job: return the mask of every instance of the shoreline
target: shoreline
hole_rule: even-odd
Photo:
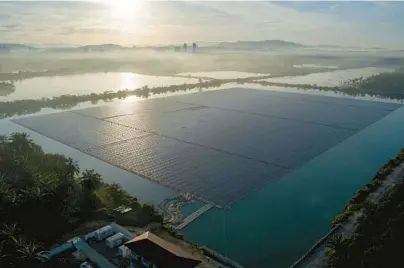
[[[352,237],[356,231],[358,220],[363,214],[363,208],[360,208],[354,211],[349,210],[349,205],[351,201],[358,197],[357,193],[348,203],[341,214],[337,215],[334,221],[334,227],[323,237],[316,242],[311,249],[307,252],[297,261],[290,266],[290,268],[310,267],[311,268],[324,268],[328,267],[327,262],[326,255],[328,247],[328,243],[333,235],[341,235],[346,238]],[[376,182],[375,178],[378,178],[377,183],[377,187],[371,192],[357,205],[360,205],[369,202],[376,204],[397,185],[404,183],[404,159],[400,159],[404,156],[404,151],[401,151],[394,160],[398,160],[401,162],[390,171],[385,177],[381,179],[378,177],[373,178],[373,182]],[[336,222],[339,216],[344,215],[344,213],[350,213],[342,222]],[[388,165],[388,163],[379,170],[378,174]],[[363,188],[358,191],[359,194],[363,189]],[[369,187],[366,184],[364,188]]]

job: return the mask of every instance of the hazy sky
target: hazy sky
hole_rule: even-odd
[[[38,44],[81,44],[114,43],[125,45],[165,44],[200,41],[209,42],[247,40],[279,39],[307,44],[328,44],[354,46],[404,48],[404,2],[253,2],[247,1],[239,2],[156,2],[132,0],[105,0],[101,1],[75,2],[70,1],[58,2],[39,2],[35,1],[25,2],[0,2],[0,42],[8,42]]]

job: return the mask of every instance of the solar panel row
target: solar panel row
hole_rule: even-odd
[[[228,206],[262,186],[270,179],[282,176],[396,109],[400,105],[347,99],[244,89],[232,89],[220,91],[201,93],[108,106],[13,120],[17,123],[112,164],[179,191],[189,193],[202,200],[224,206]]]

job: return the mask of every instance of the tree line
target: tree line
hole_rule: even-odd
[[[38,112],[43,108],[62,109],[70,109],[83,102],[90,102],[95,105],[99,101],[111,101],[117,99],[124,99],[130,96],[134,96],[146,99],[153,95],[171,93],[181,91],[185,92],[196,89],[201,91],[205,89],[216,88],[229,83],[246,84],[257,84],[264,86],[292,87],[304,90],[311,90],[330,91],[336,93],[341,93],[353,96],[364,96],[368,95],[382,98],[386,98],[400,100],[404,100],[404,69],[402,68],[390,73],[384,73],[366,78],[357,78],[344,83],[339,86],[333,87],[321,86],[314,84],[292,84],[257,80],[273,76],[252,77],[231,79],[215,79],[205,80],[199,79],[199,83],[177,85],[163,86],[151,88],[147,86],[133,90],[106,91],[102,93],[95,93],[80,95],[63,95],[56,97],[50,98],[19,100],[4,102],[0,102],[0,118],[4,118],[19,115],[32,114]]]
[[[151,222],[162,222],[161,216],[157,214],[153,206],[139,204],[136,198],[131,196],[117,184],[106,184],[100,175],[93,170],[86,170],[81,172],[76,162],[62,155],[46,153],[24,133],[14,133],[8,136],[0,136],[0,267],[35,267],[37,263],[34,258],[35,254],[39,251],[48,249],[58,238],[82,224],[93,220],[120,221],[128,225],[141,227]],[[122,205],[130,207],[132,211],[124,215],[117,213],[114,209]]]
[[[0,96],[6,96],[14,92],[15,90],[15,85],[11,82],[0,82]]]
[[[370,202],[365,200],[362,194],[357,194],[348,204],[346,209],[355,205],[357,210],[361,209],[362,213],[357,222],[357,227],[355,233],[349,238],[339,235],[332,236],[329,242],[329,248],[327,255],[328,267],[335,268],[386,268],[384,267],[395,268],[404,267],[404,256],[402,252],[404,245],[404,183],[399,183],[377,203]],[[373,180],[374,181],[380,180],[383,176],[391,173],[391,169],[404,162],[404,150],[402,150],[396,158],[389,161],[379,172]],[[367,189],[363,192],[367,193]]]

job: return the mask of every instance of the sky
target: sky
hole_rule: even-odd
[[[368,47],[404,48],[404,32],[401,28],[404,24],[404,2],[291,2],[276,2],[238,1],[232,2],[212,1],[175,1],[105,0],[94,0],[83,2],[73,1],[47,2],[31,1],[27,2],[17,1],[0,1],[0,42],[46,45],[52,44],[67,45],[75,45],[113,43],[123,45],[155,45],[178,44],[185,42],[220,42],[225,41],[278,39],[310,45],[334,45]]]

